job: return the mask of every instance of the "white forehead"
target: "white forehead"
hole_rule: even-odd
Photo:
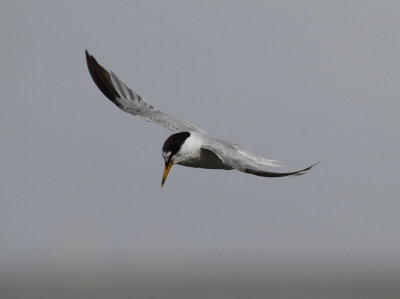
[[[162,152],[162,156],[165,158],[169,158],[171,154],[171,151],[167,151],[169,152]]]

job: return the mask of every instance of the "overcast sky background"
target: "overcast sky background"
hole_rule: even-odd
[[[399,153],[400,5],[398,1],[79,1],[3,1],[0,5],[0,84],[1,98],[0,121],[0,243],[0,275],[25,274],[40,268],[43,273],[57,273],[57,269],[88,270],[93,268],[181,269],[182,275],[209,270],[220,265],[234,265],[264,268],[273,263],[277,269],[312,270],[328,276],[331,270],[350,265],[383,271],[400,271],[400,203],[398,187]],[[87,70],[84,54],[86,48],[107,69],[112,69],[124,82],[157,108],[190,121],[212,134],[240,144],[260,155],[277,160],[286,167],[278,170],[296,170],[322,160],[311,172],[299,178],[266,179],[234,171],[213,171],[174,166],[162,191],[160,185],[163,166],[161,148],[170,131],[120,111],[96,87]],[[186,272],[180,268],[185,264],[192,266]]]

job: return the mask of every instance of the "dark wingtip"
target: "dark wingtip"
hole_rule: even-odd
[[[283,177],[288,176],[295,177],[303,175],[312,168],[316,165],[322,161],[319,161],[310,166],[301,170],[296,171],[292,172],[280,173],[275,172],[261,171],[250,169],[244,169],[243,171],[247,173],[259,176],[266,177]]]
[[[293,173],[293,174],[290,175],[292,176],[300,176],[305,174],[312,168],[321,162],[321,160],[317,162],[306,168]]]
[[[90,60],[93,59],[94,59],[94,57],[90,55],[87,49],[85,49],[85,53],[87,65],[89,69],[90,72]]]
[[[85,52],[87,65],[90,75],[97,86],[107,98],[111,100],[115,104],[119,107],[121,106],[116,99],[118,96],[118,94],[114,88],[111,80],[111,76],[109,72],[102,67],[93,56],[89,54],[86,48]]]

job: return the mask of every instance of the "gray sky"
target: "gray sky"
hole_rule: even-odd
[[[140,265],[144,267],[179,267],[180,263],[265,265],[282,261],[282,265],[310,265],[321,272],[327,264],[363,264],[397,270],[400,266],[400,203],[398,190],[400,42],[400,3],[395,1],[137,1],[2,1],[0,12],[0,82],[1,98],[0,121],[0,243],[0,271],[17,271],[31,267],[98,267]],[[161,147],[170,132],[119,110],[101,94],[89,76],[84,57],[86,47],[106,69],[112,69],[124,82],[157,108],[188,120],[214,135],[236,142],[265,157],[279,160],[286,170],[295,170],[322,159],[310,173],[299,178],[266,179],[233,171],[213,171],[174,166],[162,191],[160,185],[163,166]]]

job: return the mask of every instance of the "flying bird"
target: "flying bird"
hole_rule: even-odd
[[[230,170],[234,169],[251,174],[264,177],[274,177],[299,176],[305,173],[319,162],[301,170],[290,172],[272,172],[267,170],[266,167],[273,166],[279,166],[274,163],[275,161],[258,156],[238,145],[210,135],[200,128],[184,120],[163,112],[145,101],[140,95],[126,86],[113,72],[109,72],[102,67],[91,54],[86,50],[86,59],[88,68],[91,76],[97,86],[105,96],[121,109],[126,112],[142,118],[150,122],[156,123],[172,131],[176,132],[167,138],[162,149],[162,156],[164,160],[164,171],[162,177],[161,188],[163,186],[170,170],[173,164],[177,164],[189,167],[212,169],[219,169]]]

